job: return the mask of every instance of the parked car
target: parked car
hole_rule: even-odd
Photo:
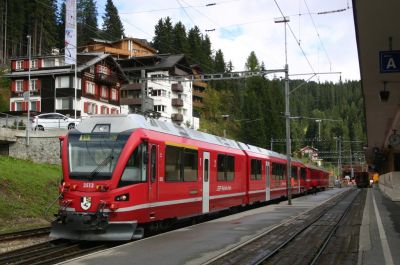
[[[72,129],[80,122],[78,121],[80,120],[71,118],[59,113],[44,113],[46,114],[41,114],[33,117],[32,122],[32,128],[35,130],[40,130],[42,131],[52,129]]]

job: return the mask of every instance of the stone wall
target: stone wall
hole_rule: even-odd
[[[26,145],[26,136],[24,131],[16,133],[16,142],[9,142],[9,156],[21,159],[31,160],[32,162],[40,163],[61,164],[60,155],[60,147],[59,136],[64,135],[68,132],[65,130],[58,130],[51,132],[31,132],[29,139],[29,146]]]

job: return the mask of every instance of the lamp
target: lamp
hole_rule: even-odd
[[[390,94],[390,91],[387,91],[386,88],[386,83],[388,82],[384,81],[383,83],[384,87],[383,85],[383,91],[382,89],[379,93],[379,95],[381,102],[387,102],[389,98]]]

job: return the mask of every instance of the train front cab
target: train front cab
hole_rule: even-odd
[[[148,152],[149,144],[141,129],[132,132],[114,133],[81,133],[77,131],[71,131],[62,143],[62,157],[63,181],[60,190],[59,211],[56,219],[52,224],[51,237],[81,240],[129,240],[142,236],[142,230],[137,228],[138,222],[142,222],[148,215],[148,199],[153,197],[148,188],[150,180],[147,176],[154,173],[148,174],[148,170],[152,170],[151,164],[152,158],[147,158],[153,154]]]

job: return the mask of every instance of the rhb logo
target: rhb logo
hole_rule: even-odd
[[[91,206],[91,197],[89,197],[83,196],[85,197],[81,197],[81,208],[84,210],[88,210]]]

